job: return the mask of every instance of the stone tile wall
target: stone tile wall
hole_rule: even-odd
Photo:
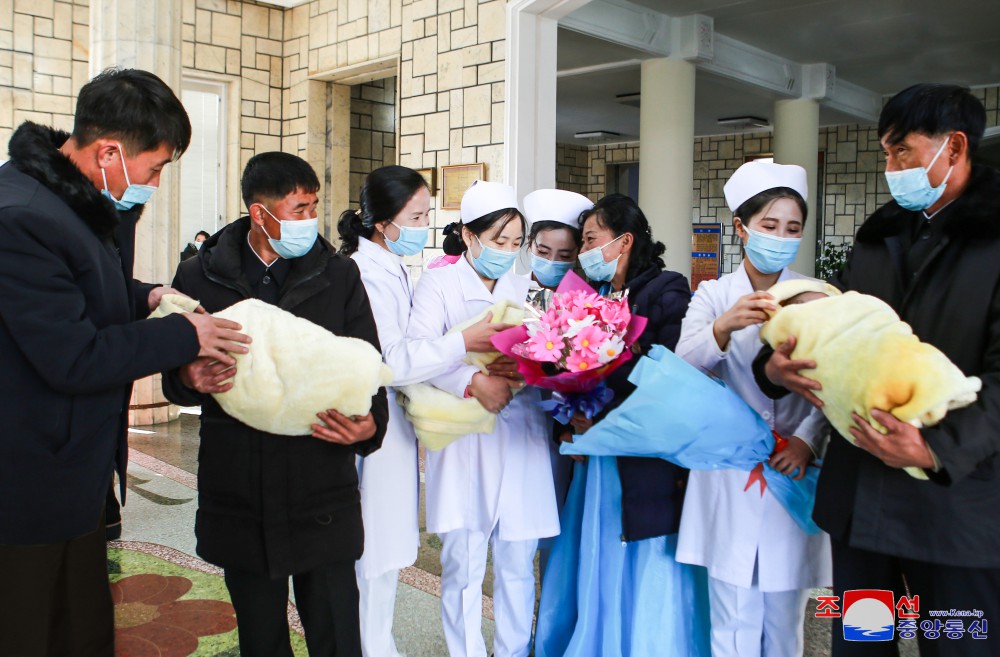
[[[400,164],[417,168],[485,162],[488,180],[502,180],[503,154],[505,21],[505,0],[316,0],[286,12],[285,33],[284,149],[304,155],[309,149],[308,112],[322,112],[322,107],[308,108],[310,75],[330,72],[382,58],[399,57],[398,81],[400,102],[398,120]],[[432,211],[433,225],[441,227],[455,219],[457,211]],[[435,233],[432,244],[440,243],[440,233]]]
[[[368,173],[379,167],[396,163],[396,78],[392,77],[352,86],[351,91],[350,146],[350,185],[349,190],[351,207],[356,208],[360,203],[360,190]]]
[[[285,12],[281,9],[251,2],[240,2],[233,0],[183,0],[182,63],[185,73],[206,74],[212,78],[226,81],[235,88],[235,100],[239,105],[239,173],[255,153],[282,149],[282,108]],[[238,178],[229,184],[238,184]]]
[[[6,159],[8,142],[14,128],[27,120],[71,131],[76,99],[79,90],[88,79],[89,35],[89,0],[0,0],[0,158]]]

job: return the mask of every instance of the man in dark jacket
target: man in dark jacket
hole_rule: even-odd
[[[839,436],[831,440],[819,481],[814,518],[832,537],[835,595],[851,589],[891,589],[898,599],[907,593],[919,597],[918,612],[930,630],[920,625],[920,655],[996,656],[998,640],[987,636],[988,624],[1000,622],[1000,172],[971,166],[971,158],[984,132],[985,114],[982,104],[963,87],[923,84],[902,91],[888,102],[880,116],[879,133],[886,157],[886,175],[894,200],[876,211],[860,229],[846,267],[832,282],[841,289],[871,294],[890,304],[920,339],[941,349],[966,375],[980,376],[983,386],[975,405],[950,412],[940,424],[919,430],[877,410],[871,415],[889,430],[884,436],[856,415],[855,447]],[[806,377],[813,362],[789,359],[794,345],[791,339],[772,353],[762,352],[755,365],[758,383],[771,396],[792,390],[817,402],[818,383]],[[846,642],[839,618],[833,627],[834,655],[896,655],[894,643]],[[961,630],[952,636],[935,635],[936,620]],[[900,469],[910,466],[924,469],[930,481],[915,479]],[[940,617],[927,614],[932,610],[946,610]]]
[[[312,435],[289,437],[260,432],[227,415],[212,397],[196,394],[229,390],[233,372],[205,358],[164,378],[164,392],[173,402],[202,405],[199,463],[199,506],[195,528],[199,555],[222,568],[237,616],[241,654],[245,657],[291,655],[286,613],[290,575],[311,656],[361,655],[355,563],[363,550],[363,533],[355,456],[366,455],[379,448],[387,426],[388,410],[384,388],[372,400],[372,411],[364,418],[349,418],[321,408]],[[243,173],[242,192],[249,213],[209,238],[196,257],[180,263],[173,287],[201,301],[210,313],[251,297],[266,301],[339,335],[363,339],[379,349],[377,330],[357,266],[317,234],[316,206],[319,181],[310,165],[296,156],[272,151],[252,157]]]
[[[111,655],[113,651],[113,610],[108,583],[102,516],[115,465],[122,481],[125,474],[127,412],[133,380],[192,361],[201,353],[236,362],[221,349],[236,348],[226,338],[246,339],[228,328],[239,326],[202,314],[141,321],[167,289],[138,283],[132,279],[135,221],[164,167],[178,157],[188,145],[191,128],[181,103],[159,78],[141,70],[109,70],[80,89],[73,135],[25,122],[9,142],[10,161],[0,169],[0,348],[3,365],[0,393],[0,561],[5,584],[0,588],[0,655]]]

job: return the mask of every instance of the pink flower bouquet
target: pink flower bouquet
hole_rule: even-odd
[[[596,396],[591,394],[613,371],[632,358],[631,347],[645,329],[647,319],[630,313],[627,298],[611,299],[600,296],[573,272],[568,272],[552,297],[549,307],[535,319],[526,319],[524,325],[509,329],[493,337],[493,343],[500,352],[514,359],[527,384],[562,393],[556,400],[564,402],[570,394],[578,398],[567,402],[576,410],[582,410],[591,418],[610,398],[609,392],[601,390]],[[563,420],[570,409],[564,403],[556,417]]]

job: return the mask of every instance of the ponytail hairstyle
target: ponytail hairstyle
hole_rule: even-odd
[[[374,233],[376,224],[392,221],[403,209],[414,195],[422,188],[427,187],[427,183],[421,175],[412,169],[396,165],[377,168],[367,176],[360,194],[360,208],[356,210],[349,209],[341,213],[337,226],[341,241],[340,254],[350,255],[357,251],[360,237],[370,239]]]
[[[667,251],[665,245],[653,239],[650,224],[638,205],[630,197],[620,194],[611,194],[599,200],[592,209],[583,213],[580,218],[581,231],[587,219],[594,217],[600,226],[610,229],[616,238],[626,233],[631,233],[633,237],[633,247],[629,256],[629,267],[625,277],[626,283],[651,267],[662,269],[666,268],[661,256]]]
[[[515,208],[503,208],[484,215],[463,226],[478,237],[482,235],[491,229],[494,236],[499,235],[512,220],[520,219],[522,228],[522,242],[525,237],[526,222],[521,212]],[[462,238],[462,230],[463,224],[459,222],[453,222],[444,228],[445,237],[442,247],[446,255],[455,256],[464,254],[468,247]]]

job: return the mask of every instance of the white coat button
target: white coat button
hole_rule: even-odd
[[[763,419],[768,420],[770,419],[772,414],[768,411],[764,411],[762,414]]]
[[[509,411],[505,410],[502,410],[500,414],[504,419],[509,418]]]

